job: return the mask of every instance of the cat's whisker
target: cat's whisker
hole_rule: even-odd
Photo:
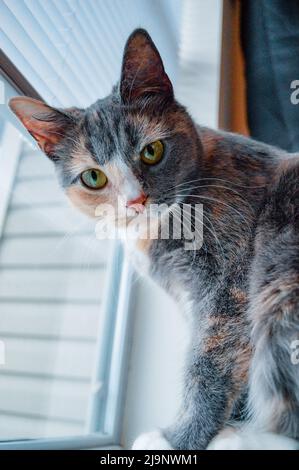
[[[189,186],[191,187],[181,189],[183,192],[192,190],[196,189],[209,188],[215,188],[224,189],[232,192],[235,194],[249,207],[253,214],[254,214],[254,210],[251,204],[237,191],[231,188],[225,187],[227,186],[208,184],[210,185],[205,185]],[[186,193],[184,196],[188,196],[190,194]],[[168,194],[168,192],[164,193],[167,194]],[[181,193],[180,196],[183,196]],[[179,188],[174,188],[177,189]]]
[[[258,189],[263,188],[267,185],[263,184],[264,185],[245,185],[237,183],[236,182],[220,178],[214,177],[202,177],[192,180],[190,180],[180,183],[177,187],[181,186],[195,182],[208,181],[214,181],[214,180],[223,182],[224,183],[235,186],[248,189]]]
[[[220,218],[216,220],[214,220],[215,224],[217,221],[217,224],[220,228],[222,225],[222,229],[223,234],[225,234],[227,230],[227,226],[224,224],[222,219]],[[214,226],[213,222],[210,220],[206,212],[204,212],[204,216],[206,217],[210,224],[212,224]],[[247,220],[243,217],[245,221],[247,225],[249,225],[248,224]],[[230,208],[233,210],[238,210],[233,207]],[[240,239],[240,235],[239,234],[237,238]],[[223,201],[219,201],[220,203]],[[193,196],[194,198],[194,195]],[[233,248],[232,249],[233,251]]]
[[[213,223],[210,218],[209,218],[207,214],[204,215],[206,215],[206,219],[209,223],[211,227],[212,232],[220,249],[221,249],[222,259],[223,262],[225,262],[226,257],[221,243],[216,233],[216,231]]]
[[[239,215],[246,223],[250,229],[252,229],[251,228],[245,216],[239,211],[235,208],[229,204],[219,199],[208,196],[198,195],[193,194],[189,194],[188,196],[196,198],[204,199],[209,201],[213,201],[220,204],[224,205]],[[177,195],[180,196],[180,195],[181,194]]]
[[[179,224],[183,224],[183,228],[188,232],[188,230],[186,230],[186,226],[187,227],[182,219],[181,214],[182,216],[180,209],[176,206],[174,206],[171,212],[173,216],[178,222]],[[192,266],[196,258],[196,250],[192,250],[195,252],[193,253]],[[195,229],[195,233],[196,231],[196,229],[192,223],[192,221],[190,221],[191,223],[191,227]],[[190,243],[194,244],[195,242],[194,240]],[[180,212],[177,212],[178,211]]]
[[[192,188],[193,189],[212,188],[214,188],[225,189],[234,193],[240,197],[240,198],[246,202],[247,202],[239,192],[233,189],[226,186],[214,184],[206,184],[202,185],[193,185],[189,187],[181,189],[183,191],[187,191]],[[178,189],[180,188],[176,188],[174,189]]]
[[[214,230],[210,229],[202,220],[200,222],[203,226],[204,227],[212,234],[215,239],[217,244],[218,244],[222,254],[222,258],[223,260],[225,259],[223,249],[221,244],[217,236],[214,228],[212,223],[211,222],[207,216],[207,221],[211,224]],[[191,219],[191,225],[193,229],[194,227],[195,232],[198,233],[194,224]],[[174,210],[180,210],[176,207],[174,207]],[[180,212],[177,214],[181,216],[181,212]],[[181,219],[178,218],[179,222],[181,222]],[[199,237],[201,237],[201,234],[198,234]],[[173,214],[175,213],[173,212],[172,212]]]

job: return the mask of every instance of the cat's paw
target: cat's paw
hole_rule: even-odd
[[[139,436],[135,441],[132,446],[132,450],[171,450],[173,449],[170,444],[163,435],[161,431],[157,430],[148,433],[144,433]]]
[[[251,432],[239,430],[235,430],[231,428],[226,428],[213,439],[208,446],[208,450],[295,450],[299,448],[299,442],[284,436],[271,433],[262,433],[251,431]]]

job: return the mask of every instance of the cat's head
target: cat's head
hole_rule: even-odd
[[[129,38],[125,47],[120,81],[107,98],[99,100],[86,109],[69,108],[65,109],[55,109],[42,102],[27,97],[15,97],[10,102],[10,107],[37,142],[41,149],[55,164],[60,181],[68,196],[77,207],[93,217],[101,204],[122,205],[124,217],[130,212],[130,217],[137,218],[149,204],[172,204],[182,199],[183,183],[194,178],[198,171],[198,162],[199,143],[196,131],[188,114],[174,99],[172,85],[165,71],[160,55],[146,30],[137,29]],[[125,220],[120,217],[117,222],[121,224]]]

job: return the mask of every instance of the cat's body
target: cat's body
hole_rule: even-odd
[[[261,431],[273,431],[299,440],[299,366],[291,362],[292,342],[299,339],[299,167],[298,158],[273,147],[233,134],[196,127],[187,113],[173,98],[172,88],[158,53],[148,35],[139,29],[129,39],[126,47],[120,85],[107,100],[99,101],[86,110],[70,110],[58,111],[32,100],[17,98],[12,101],[11,106],[48,156],[55,161],[61,182],[70,198],[84,212],[94,215],[97,207],[107,203],[116,205],[117,197],[122,198],[124,214],[130,211],[130,225],[142,227],[138,235],[126,243],[134,264],[162,286],[178,302],[188,321],[191,333],[191,343],[187,361],[183,402],[180,414],[175,424],[163,433],[173,447],[179,449],[204,449],[232,418],[247,410],[252,423]],[[204,205],[203,242],[201,249],[186,250],[185,238],[169,239],[144,237],[146,219],[143,209],[153,203],[184,204],[194,208],[197,203]],[[127,224],[123,216],[112,222],[123,227]],[[151,219],[160,226],[159,218],[154,214]]]
[[[299,337],[299,220],[298,216],[299,200],[299,159],[297,155],[289,155],[278,149],[233,134],[198,128],[199,137],[203,147],[202,161],[208,170],[207,176],[199,179],[188,202],[209,198],[206,210],[215,216],[210,216],[211,226],[205,223],[203,246],[194,259],[194,253],[184,249],[184,241],[176,242],[171,251],[169,241],[154,240],[141,252],[149,258],[148,274],[153,278],[178,301],[190,324],[192,339],[185,380],[186,384],[182,410],[176,425],[165,433],[169,441],[177,448],[204,448],[227,421],[239,415],[240,409],[254,413],[255,424],[259,423],[259,430],[277,431],[299,439],[299,407],[289,410],[285,402],[294,386],[299,386],[298,368],[291,364],[291,342]],[[244,410],[244,396],[248,391],[249,369],[254,362],[251,379],[255,383],[250,391],[252,402],[251,410]],[[253,316],[256,341],[263,344],[263,350],[255,354],[251,344],[252,318]],[[139,247],[145,245],[136,241],[135,251],[137,269],[140,261]],[[267,372],[277,379],[275,385],[267,382]],[[284,309],[284,302],[291,302],[289,317]],[[278,332],[273,344],[272,330],[279,329],[278,323],[283,331]],[[202,436],[196,432],[191,432],[192,428],[206,429]],[[285,252],[279,253],[281,259],[276,264],[277,251],[284,248]],[[279,350],[281,341],[287,342],[283,351]],[[281,288],[283,299],[281,306],[278,292]],[[276,419],[277,405],[280,409],[277,426]],[[289,333],[286,338],[282,323]],[[249,165],[245,173],[242,165]],[[278,363],[273,363],[276,352]],[[287,245],[282,247],[285,236]],[[260,330],[264,323],[264,331]]]

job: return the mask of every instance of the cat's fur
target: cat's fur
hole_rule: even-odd
[[[204,449],[227,422],[247,409],[249,418],[256,428],[299,439],[299,369],[291,361],[291,342],[299,338],[299,158],[275,148],[241,136],[196,126],[184,108],[174,100],[172,87],[157,50],[145,30],[137,30],[129,37],[125,50],[120,83],[106,99],[100,100],[85,110],[75,109],[56,110],[40,102],[22,97],[11,100],[10,106],[55,164],[61,184],[75,205],[92,216],[97,206],[104,203],[116,204],[119,195],[122,199],[125,213],[126,202],[135,198],[143,191],[151,202],[172,204],[178,200],[187,204],[204,203],[204,238],[202,249],[189,251],[184,248],[184,240],[147,239],[137,238],[130,246],[132,259],[178,301],[188,318],[192,339],[187,361],[183,402],[177,421],[162,433],[175,449]],[[105,189],[91,191],[81,185],[79,174],[89,168],[101,168],[109,178]],[[146,166],[138,157],[144,146],[159,139],[164,142],[165,156],[156,166]],[[142,214],[136,214],[135,220],[142,224]],[[113,221],[118,225],[124,224],[124,218]]]

